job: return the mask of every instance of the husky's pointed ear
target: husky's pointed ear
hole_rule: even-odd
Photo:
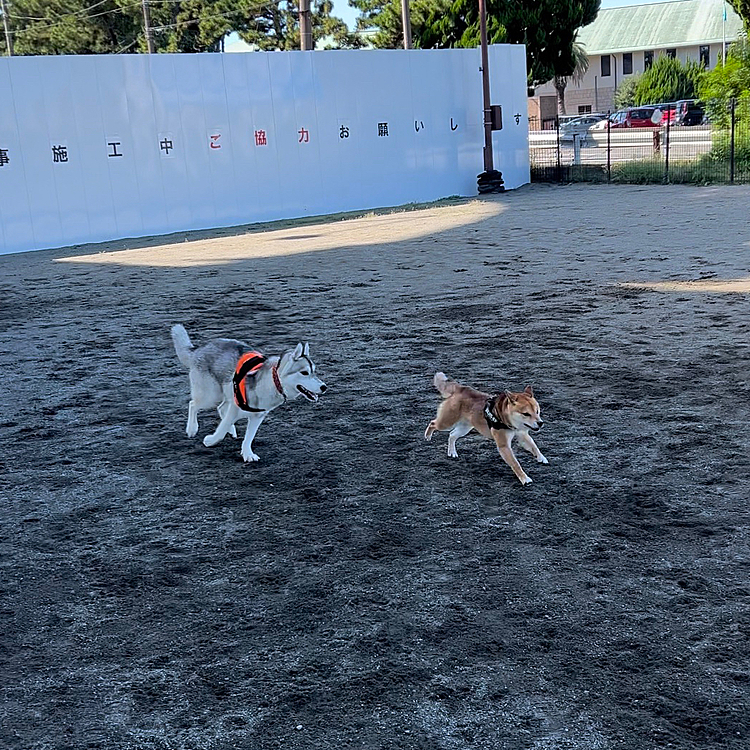
[[[294,360],[298,360],[303,354],[303,345],[299,342],[292,353],[292,359]]]
[[[533,398],[534,396],[533,390],[532,386],[528,385],[524,390],[524,393],[529,396]]]
[[[510,403],[515,404],[517,400],[515,394],[505,389],[504,393],[506,397]]]
[[[303,351],[302,353],[304,357],[309,357],[309,343],[305,342],[303,347]]]

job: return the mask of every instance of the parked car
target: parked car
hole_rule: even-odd
[[[619,110],[613,113],[598,122],[590,128],[592,131],[596,131],[605,130],[609,127],[611,127],[613,123],[617,121],[618,117],[622,114],[624,114],[625,110]]]
[[[705,109],[695,100],[681,100],[675,103],[675,110],[674,125],[690,126],[702,124],[705,117]]]
[[[627,128],[658,127],[661,123],[663,116],[662,110],[655,106],[650,105],[627,109],[623,124],[619,126]],[[656,114],[658,109],[659,114]]]
[[[670,125],[674,124],[676,113],[676,102],[666,102],[652,105],[661,112],[661,118],[657,124],[660,126],[666,126],[668,122]]]
[[[624,109],[611,114],[608,119],[596,124],[593,129],[598,130],[614,129],[647,127],[654,128],[659,127],[661,119],[661,110],[655,118],[654,114],[657,110],[656,105],[646,105],[648,106],[635,107]]]
[[[560,137],[564,139],[571,138],[575,135],[585,135],[595,125],[601,121],[606,119],[606,114],[598,113],[589,113],[584,115],[574,118],[560,124]]]

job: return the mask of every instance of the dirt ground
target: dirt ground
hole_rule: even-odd
[[[750,381],[750,187],[533,186],[495,197],[339,221],[307,221],[148,240],[1,257],[0,434],[0,664],[2,692],[0,747],[24,750],[109,749],[618,750],[746,750],[750,745]],[[168,328],[182,321],[197,343],[218,335],[239,337],[270,354],[306,340],[330,391],[314,406],[300,400],[273,412],[253,444],[262,462],[245,465],[232,438],[209,450],[199,441],[217,422],[206,413],[197,439],[186,438],[187,377],[172,349]],[[537,440],[551,465],[520,459],[535,483],[522,488],[489,443],[471,435],[458,443],[459,460],[448,459],[445,433],[426,443],[422,435],[440,400],[430,381],[436,369],[488,391],[534,385],[547,424]]]

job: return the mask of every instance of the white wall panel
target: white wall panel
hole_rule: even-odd
[[[356,90],[362,85],[360,72],[351,65],[341,65],[337,56],[339,51],[316,52],[313,58],[315,74],[317,120],[320,134],[320,151],[321,169],[326,181],[326,189],[339,198],[340,211],[354,210],[368,205],[366,198],[369,176],[363,166],[356,138],[361,137]]]
[[[221,55],[199,55],[200,73],[205,130],[201,147],[207,155],[208,169],[208,177],[206,184],[213,204],[216,225],[225,225],[240,222],[237,204],[231,139],[229,129],[227,91],[224,79],[224,69]]]
[[[87,144],[87,150],[93,153],[104,162],[110,186],[118,237],[137,236],[145,234],[138,181],[133,134],[131,127],[126,88],[126,71],[118,56],[98,56],[94,58],[88,56],[84,58],[95,70],[97,81],[95,93],[99,99],[102,130],[93,142]],[[108,237],[113,236],[110,229]]]
[[[253,151],[255,161],[254,170],[248,173],[247,178],[257,183],[258,196],[255,203],[247,207],[247,221],[262,221],[294,215],[285,213],[285,197],[289,191],[296,188],[295,184],[290,184],[287,176],[281,174],[277,155],[278,137],[281,127],[275,129],[274,108],[269,67],[270,59],[280,53],[262,54],[242,54],[247,67],[248,96],[252,111],[252,127],[250,131],[241,134],[241,138],[246,139]]]
[[[66,74],[71,101],[79,103],[80,107],[75,107],[77,144],[75,162],[80,165],[80,177],[83,189],[74,191],[83,201],[80,207],[89,231],[80,241],[89,241],[91,237],[106,238],[111,235],[113,227],[117,227],[117,222],[107,161],[106,139],[102,137],[105,130],[102,115],[102,102],[99,96],[96,66],[93,56],[73,56],[65,58],[68,64]],[[89,149],[85,144],[92,144]]]
[[[34,242],[32,247],[57,247],[65,244],[61,223],[53,171],[53,154],[51,150],[44,96],[39,71],[39,58],[29,58],[21,65],[15,64],[16,57],[4,64],[9,66],[20,141],[21,155],[25,168],[26,182]],[[0,203],[4,203],[10,197],[4,188],[0,198]],[[20,246],[21,250],[30,248]],[[14,250],[12,246],[8,250]]]
[[[503,130],[493,133],[493,148],[495,168],[502,172],[507,187],[514,188],[529,182],[527,98],[525,50],[522,46],[505,45],[490,47],[491,94],[492,102],[503,106]]]
[[[0,167],[0,253],[123,237],[164,233],[431,200],[454,194],[476,194],[476,177],[482,170],[482,105],[478,50],[363,50],[217,55],[142,55],[0,59],[0,149],[6,150],[12,161]],[[490,48],[492,101],[503,106],[504,128],[493,136],[496,165],[510,188],[529,181],[527,120],[524,116],[527,95],[524,47],[503,45]]]
[[[168,223],[161,164],[161,154],[159,132],[164,132],[163,123],[157,123],[157,108],[158,100],[152,91],[151,58],[157,56],[137,55],[123,55],[122,63],[124,70],[124,85],[132,144],[138,190],[138,205],[140,209],[143,232],[147,235],[168,232],[177,229]]]
[[[91,236],[84,187],[85,175],[82,162],[82,147],[79,143],[77,129],[77,113],[89,112],[89,107],[79,110],[78,106],[71,106],[73,99],[70,84],[70,58],[66,57],[57,60],[52,57],[38,57],[39,82],[43,91],[44,107],[48,129],[50,149],[53,153],[53,166],[52,173],[54,189],[56,194],[63,240],[64,244],[73,244],[84,241]],[[57,162],[54,155],[54,149],[58,149]],[[61,145],[66,152],[58,150]]]
[[[158,143],[158,159],[167,221],[170,226],[190,228],[214,224],[215,217],[213,202],[207,203],[203,196],[207,167],[207,158],[200,135],[204,131],[202,99],[197,56],[187,55],[179,61],[180,75],[175,74],[175,55],[152,55],[150,59],[150,73]]]
[[[11,252],[15,247],[24,248],[35,247],[35,242],[27,189],[27,180],[15,106],[9,70],[7,66],[0,66],[0,107],[0,207],[0,252]]]
[[[224,181],[233,193],[237,208],[236,218],[227,223],[242,223],[249,212],[259,204],[259,182],[255,176],[258,171],[253,143],[251,137],[253,130],[253,116],[247,71],[246,56],[242,54],[226,54],[221,56],[226,98],[228,103],[227,116],[227,130],[228,142],[224,144],[229,150],[223,155],[229,157],[231,164],[231,171],[224,172]]]

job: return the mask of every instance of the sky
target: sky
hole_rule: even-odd
[[[340,17],[346,22],[350,29],[354,28],[358,11],[348,5],[347,0],[333,0],[333,15]],[[674,0],[602,0],[601,8],[607,8],[620,7],[629,5],[644,4],[648,2],[663,1],[676,1]]]

